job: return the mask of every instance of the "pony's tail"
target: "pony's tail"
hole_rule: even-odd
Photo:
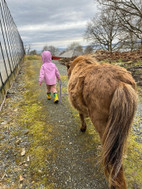
[[[124,150],[125,150],[126,142],[130,128],[131,125],[133,120],[137,105],[137,96],[136,92],[132,87],[131,85],[122,83],[118,87],[115,91],[112,99],[111,106],[110,104],[109,116],[106,128],[104,133],[102,142],[103,144],[102,156],[105,169],[105,174],[108,178],[109,180],[109,184],[111,189],[119,188],[123,189],[127,188],[126,185],[124,176],[123,171],[122,161]]]

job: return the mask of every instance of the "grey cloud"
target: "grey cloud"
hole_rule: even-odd
[[[57,29],[59,25],[76,23],[77,22],[81,22],[86,21],[86,22],[94,16],[97,9],[96,8],[95,1],[93,0],[88,1],[86,0],[79,0],[81,1],[73,0],[70,1],[64,0],[13,0],[7,0],[8,7],[10,8],[11,13],[14,18],[16,25],[20,28],[24,26],[27,27],[40,25],[47,24],[49,27],[57,25]],[[47,29],[45,30],[47,31],[36,30],[31,31],[27,29],[27,31],[25,31],[19,30],[21,35],[22,35],[24,43],[32,43],[41,42],[46,40],[50,42],[53,38],[57,40],[62,39],[66,40],[67,38],[71,39],[75,38],[79,36],[82,37],[85,26],[83,25],[84,26],[78,28],[78,24],[75,29],[71,28],[69,29],[65,27],[62,28],[62,32],[61,30],[57,31],[51,31]]]
[[[50,2],[49,0],[45,1],[41,1],[37,0],[33,1],[34,0],[29,1],[25,0],[20,1],[16,1],[15,6],[13,2],[14,1],[8,0],[8,5],[11,7],[12,13],[15,19],[17,24],[21,24],[21,19],[23,23],[27,24],[34,23],[43,23],[47,22],[51,23],[55,22],[56,23],[69,22],[78,19],[82,19],[91,18],[93,11],[95,15],[95,6],[94,1],[84,1],[69,1],[65,0],[57,1],[58,0]],[[91,6],[94,5],[93,7]]]
[[[26,44],[27,42],[28,44],[29,38],[32,43],[36,42],[34,41],[38,42],[42,42],[55,40],[59,41],[57,40],[66,40],[70,38],[76,38],[81,36],[81,32],[83,37],[83,31],[79,29],[75,30],[71,29],[73,30],[67,30],[63,31],[65,30],[59,32],[59,31],[50,32],[44,31],[40,32],[42,31],[34,33],[34,34],[33,36],[33,32],[28,32],[28,40],[25,40]],[[22,32],[21,34],[26,37],[25,32]]]

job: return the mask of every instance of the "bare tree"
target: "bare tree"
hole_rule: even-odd
[[[133,32],[129,31],[125,31],[125,30],[124,28],[124,32],[126,36],[126,39],[124,43],[123,44],[123,49],[131,50],[132,51],[138,49],[142,47],[141,40],[137,38],[137,37]]]
[[[81,45],[77,42],[72,42],[69,46],[68,44],[67,50],[74,50],[79,46]]]
[[[32,55],[37,55],[37,51],[36,50],[32,50],[32,52],[31,50],[29,54]]]
[[[42,51],[46,51],[47,50],[51,52],[52,56],[54,56],[58,54],[59,53],[59,49],[53,46],[46,46],[48,45],[44,46]]]
[[[77,42],[73,42],[69,45],[68,46],[66,50],[67,51],[73,50],[71,51],[75,52],[73,54],[78,56],[78,54],[81,55],[79,54],[83,54],[83,47]]]
[[[30,53],[31,49],[31,45],[29,44],[30,45],[25,45],[25,52],[28,56]]]
[[[46,45],[45,45],[42,50],[43,51],[47,51],[48,50],[48,46]]]
[[[77,51],[83,54],[83,49],[81,45],[80,45],[76,47],[75,50],[76,51]]]
[[[122,37],[119,23],[117,21],[116,15],[115,11],[106,9],[107,10],[102,10],[100,15],[96,18],[94,17],[88,24],[87,30],[86,30],[85,34],[85,38],[88,40],[93,42],[93,44],[101,46],[102,49],[107,50],[111,52],[116,49],[120,48],[120,44],[123,45],[124,38]]]
[[[94,46],[90,45],[86,47],[84,51],[84,54],[89,54],[93,52],[93,47]]]
[[[110,10],[114,10],[116,13],[118,19],[121,24],[121,26],[131,33],[133,33],[137,38],[142,39],[142,0],[98,0],[100,4],[104,5],[105,6],[109,7]]]

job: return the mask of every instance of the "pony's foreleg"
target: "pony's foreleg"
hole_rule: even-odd
[[[87,125],[86,125],[85,121],[84,116],[83,114],[79,114],[81,121],[82,125],[80,130],[82,131],[80,132],[85,132],[86,130]]]

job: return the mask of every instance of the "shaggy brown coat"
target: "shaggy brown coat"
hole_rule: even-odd
[[[79,112],[82,124],[81,129],[82,132],[86,130],[85,116],[89,116],[96,129],[99,134],[102,144],[102,159],[104,164],[105,174],[108,179],[110,189],[125,189],[127,188],[123,171],[122,159],[128,134],[133,120],[136,109],[137,103],[136,83],[129,72],[125,69],[121,67],[115,65],[105,64],[100,64],[92,58],[88,56],[80,56],[73,61],[70,65],[68,72],[69,77],[68,88],[69,98],[71,103]]]

